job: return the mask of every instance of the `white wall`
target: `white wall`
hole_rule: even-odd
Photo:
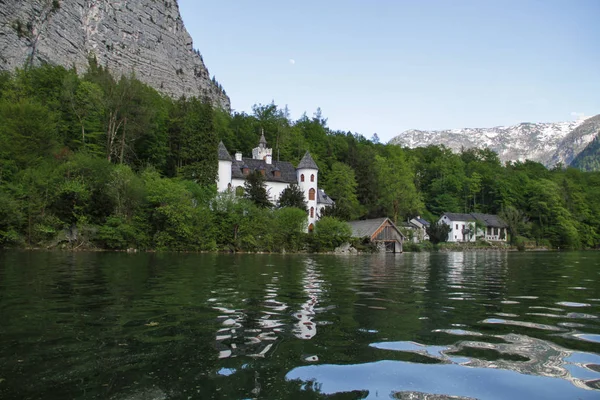
[[[288,183],[278,182],[266,182],[266,184],[270,200],[273,204],[277,204],[278,199],[280,198],[281,194],[289,185]]]
[[[232,163],[231,161],[219,160],[218,163],[217,189],[220,192],[227,190],[231,181]]]
[[[445,214],[440,220],[440,222],[450,225],[451,229],[448,235],[448,242],[465,242],[463,241],[475,242],[477,235],[473,234],[472,237],[469,235],[465,235],[464,238],[462,232],[463,228],[470,228],[469,223],[474,227],[476,222],[472,221],[451,221]]]
[[[269,196],[270,201],[276,204],[281,194],[289,185],[288,183],[280,182],[266,182],[266,186]],[[245,183],[245,179],[234,178],[232,181],[232,187],[234,191],[237,186],[241,186],[243,188]]]

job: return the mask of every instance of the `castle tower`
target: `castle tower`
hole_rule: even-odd
[[[262,131],[261,136],[258,147],[254,148],[252,151],[252,158],[258,160],[266,160],[270,165],[272,157],[272,148],[267,148],[267,143],[264,135],[264,131]]]
[[[222,141],[218,145],[218,167],[217,186],[217,190],[221,192],[229,189],[232,179],[232,159]]]
[[[311,232],[317,219],[317,204],[318,172],[318,168],[310,153],[307,151],[298,165],[296,171],[298,184],[301,190],[303,191],[308,210],[308,231]]]

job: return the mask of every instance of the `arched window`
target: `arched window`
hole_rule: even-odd
[[[305,181],[304,174],[301,174],[300,179],[301,182],[304,182]]]
[[[314,225],[312,224],[310,224],[308,228],[309,233],[312,233],[314,229]]]
[[[310,212],[310,217],[313,218],[314,218],[314,207],[311,207]]]
[[[315,176],[316,175],[312,174],[311,175],[310,181],[313,182],[314,182]]]
[[[313,188],[312,187],[309,191],[309,200],[315,200],[315,189]]]

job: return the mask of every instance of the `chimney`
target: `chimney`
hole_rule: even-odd
[[[265,160],[267,165],[268,164],[272,164],[272,156],[271,154],[267,154]]]
[[[235,155],[235,160],[238,161],[242,161],[242,153],[240,152],[236,152]]]

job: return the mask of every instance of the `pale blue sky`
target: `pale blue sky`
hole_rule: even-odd
[[[306,111],[309,116],[320,106],[331,128],[361,133],[369,139],[375,131],[384,142],[407,129],[437,129],[507,125],[523,122],[549,122],[571,120],[573,113],[600,114],[600,0],[529,1],[455,0],[422,1],[366,0],[277,1],[271,0],[179,0],[180,10],[186,26],[210,71],[224,87],[236,111],[250,112],[253,104],[274,102],[282,107],[287,104],[294,119]]]

